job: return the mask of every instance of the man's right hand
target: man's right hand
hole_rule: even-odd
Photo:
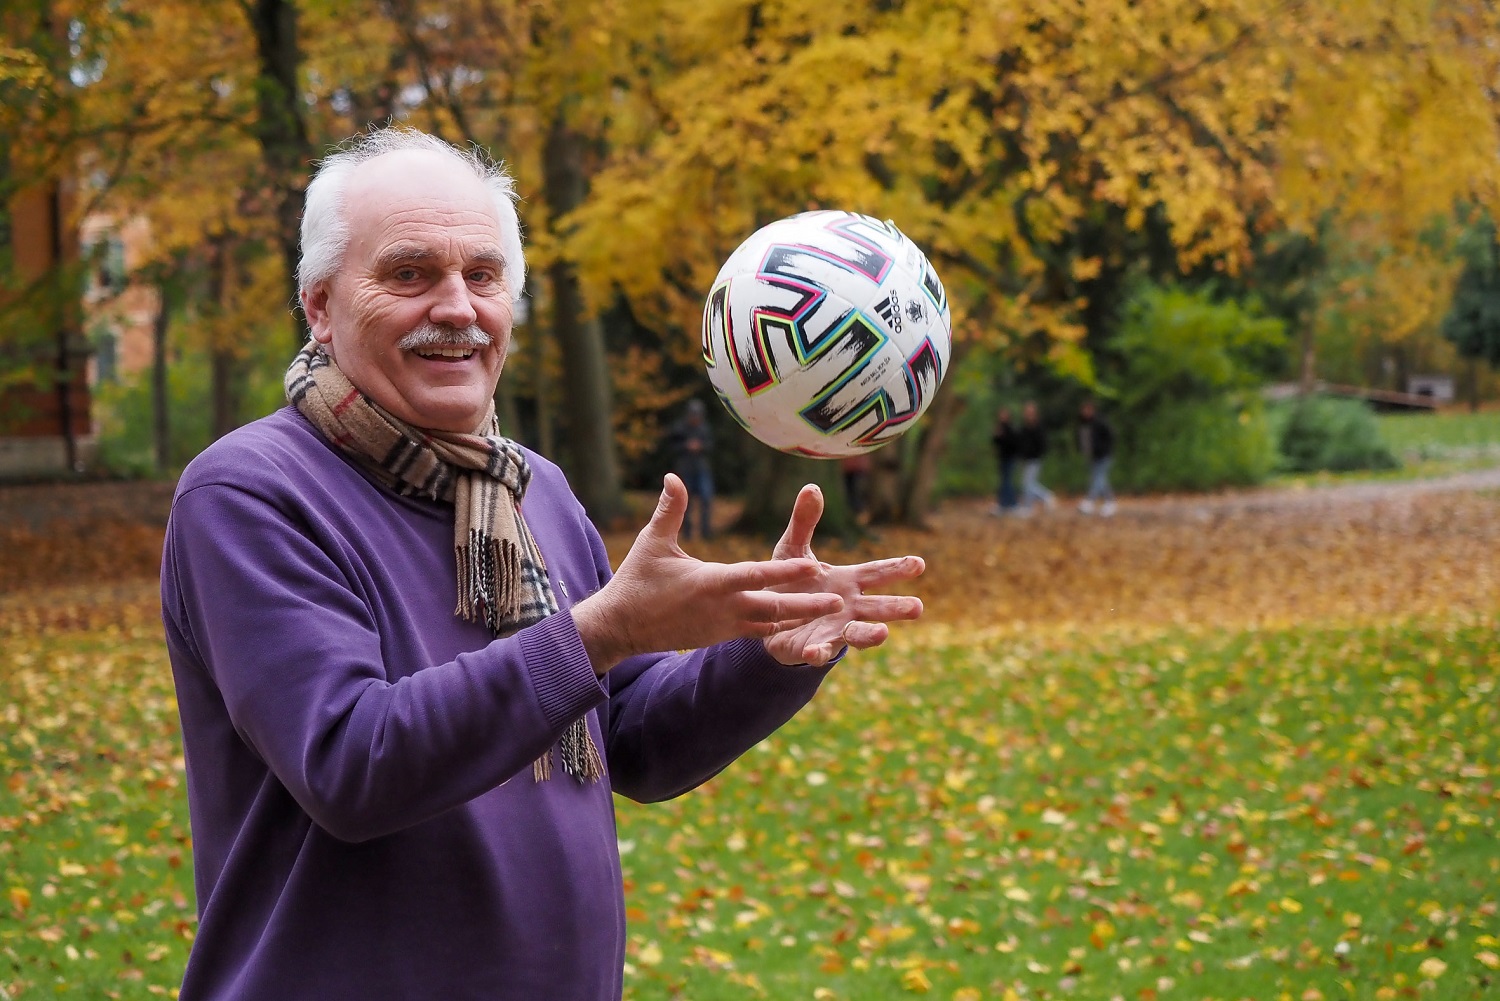
[[[836,593],[778,592],[769,588],[809,581],[822,571],[814,559],[785,559],[729,564],[703,562],[688,555],[677,544],[688,502],[686,487],[675,474],[667,474],[657,508],[611,580],[604,587],[572,608],[573,619],[597,673],[601,675],[625,658],[644,653],[697,648],[736,638],[764,638],[776,633],[783,623],[816,618],[842,609],[844,599]]]

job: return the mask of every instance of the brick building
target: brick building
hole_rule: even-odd
[[[0,209],[0,235],[8,242],[17,286],[10,293],[4,314],[11,328],[0,331],[0,477],[20,478],[79,471],[87,467],[94,454],[95,444],[88,376],[88,347],[80,322],[82,304],[44,289],[59,266],[78,262],[80,246],[77,229],[70,223],[73,197],[68,185],[55,183],[24,189]]]
[[[153,329],[160,303],[155,288],[129,279],[149,244],[149,230],[143,219],[119,223],[109,216],[91,215],[75,225],[71,221],[71,193],[64,187],[33,188],[19,194],[0,215],[0,236],[10,244],[16,275],[22,287],[43,280],[61,264],[76,266],[68,280],[76,280],[77,298],[48,308],[21,310],[13,329],[0,331],[0,478],[22,479],[88,470],[98,446],[92,390],[101,383],[131,378],[148,369],[152,363]]]

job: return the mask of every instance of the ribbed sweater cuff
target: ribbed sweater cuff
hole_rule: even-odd
[[[521,647],[540,705],[549,722],[558,727],[565,726],[608,698],[608,693],[595,672],[578,633],[570,610],[563,610],[520,633]]]
[[[844,646],[828,664],[817,667],[805,664],[784,665],[768,654],[759,639],[740,639],[730,643],[729,658],[736,671],[767,692],[804,692],[817,689],[823,678],[847,655],[848,647]]]

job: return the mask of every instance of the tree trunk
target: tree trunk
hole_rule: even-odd
[[[621,521],[626,513],[613,432],[611,390],[602,323],[587,315],[573,264],[560,257],[547,269],[551,287],[553,330],[561,348],[568,410],[567,435],[571,464],[570,479],[590,517],[601,526]],[[567,125],[559,111],[549,131],[544,148],[544,183],[551,224],[557,236],[558,220],[583,201],[588,183],[584,165],[587,138]]]
[[[74,428],[72,352],[72,319],[77,307],[64,299],[59,289],[53,307],[56,356],[56,392],[58,409],[59,429],[64,444],[66,470],[71,473],[82,471]],[[49,255],[52,268],[60,274],[65,264],[64,257],[66,251],[65,216],[61,183],[54,180],[48,198],[51,247]]]
[[[905,491],[903,473],[902,450],[898,441],[873,453],[868,483],[867,507],[870,524],[898,524],[903,520]]]
[[[158,310],[153,322],[151,385],[152,389],[152,432],[156,473],[163,474],[171,467],[168,350],[168,335],[173,299],[170,288],[173,278],[164,276],[158,283]]]
[[[210,342],[210,423],[211,439],[217,440],[239,426],[241,387],[240,363],[234,345],[230,344],[222,319],[231,304],[233,281],[231,266],[234,244],[230,238],[222,236],[213,240],[209,279],[209,305],[211,321]]]
[[[252,131],[262,150],[262,160],[272,193],[277,232],[276,236],[284,263],[287,301],[296,301],[296,273],[299,256],[299,229],[304,200],[306,174],[312,155],[302,111],[298,78],[301,57],[298,42],[295,0],[253,0],[244,5],[256,38],[259,67],[257,83],[258,115]],[[296,347],[300,348],[310,334],[300,307],[294,310]]]
[[[804,484],[814,483],[821,487],[825,502],[825,511],[818,529],[818,536],[824,538],[832,536],[848,541],[861,532],[855,522],[842,486],[839,464],[835,461],[811,459],[779,452],[752,439],[747,442],[747,488],[744,507],[732,531],[775,540],[785,531],[795,498]]]
[[[875,453],[872,466],[870,520],[872,524],[900,524],[925,528],[940,465],[951,429],[966,408],[966,399],[951,389],[947,392],[939,391],[920,420],[918,428],[908,433],[908,440],[893,443]],[[956,369],[969,349],[969,341],[953,345],[945,380]]]
[[[495,400],[496,411],[502,434],[513,439],[524,443],[517,399],[511,382],[502,376],[497,385]]]
[[[533,383],[532,388],[535,405],[535,418],[538,449],[544,455],[555,455],[556,444],[554,431],[555,427],[551,404],[551,389],[547,363],[546,341],[543,330],[538,329],[533,339]]]
[[[1315,340],[1313,326],[1309,323],[1303,322],[1300,340],[1301,354],[1299,388],[1300,396],[1310,396],[1316,388],[1316,361]]]
[[[949,433],[966,407],[966,400],[957,393],[950,392],[935,399],[923,417],[913,467],[904,484],[902,523],[915,527],[926,527],[926,517],[929,512],[941,459],[945,451]]]
[[[215,441],[239,426],[241,403],[241,376],[239,360],[233,350],[220,347],[211,351],[211,435]]]

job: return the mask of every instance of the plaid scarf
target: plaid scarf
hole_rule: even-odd
[[[493,405],[477,431],[467,434],[419,429],[398,420],[355,388],[317,341],[310,341],[295,357],[285,376],[286,397],[329,441],[354,458],[383,485],[397,494],[453,503],[455,510],[455,544],[457,563],[457,615],[471,622],[482,621],[494,637],[507,636],[558,611],[542,555],[523,517],[520,504],[532,476],[528,461],[517,444],[500,435]],[[597,781],[605,772],[583,716],[569,724],[557,747],[565,771],[579,781]],[[551,778],[552,749],[533,764],[534,779],[539,782]]]

